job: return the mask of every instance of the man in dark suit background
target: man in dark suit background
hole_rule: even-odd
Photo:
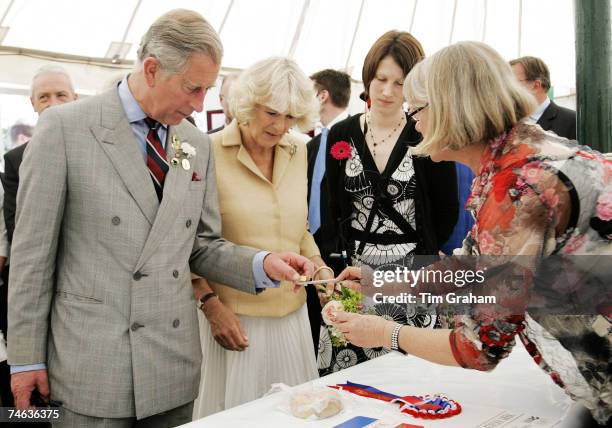
[[[350,76],[346,73],[330,69],[325,69],[310,76],[314,83],[320,105],[319,115],[320,123],[315,130],[315,137],[307,143],[308,169],[308,179],[309,185],[308,194],[309,214],[308,212],[309,230],[313,235],[325,263],[333,269],[337,275],[344,267],[340,258],[330,258],[330,254],[337,252],[337,237],[325,230],[326,218],[330,213],[326,209],[328,195],[323,190],[325,186],[325,156],[327,149],[326,139],[330,128],[335,124],[345,119],[349,116],[346,110],[350,99],[351,87]],[[312,287],[307,287],[307,302],[315,352],[317,353],[319,339],[321,318],[321,307],[316,290]]]
[[[10,148],[14,148],[26,143],[30,140],[33,134],[33,126],[23,123],[16,123],[11,126],[9,132],[11,144]]]
[[[61,66],[49,65],[39,69],[32,79],[30,99],[34,110],[40,115],[46,109],[52,106],[62,104],[76,100],[78,96],[74,91],[70,76]],[[2,183],[5,191],[4,198],[4,215],[9,243],[11,242],[15,224],[16,197],[19,183],[19,168],[28,143],[26,142],[9,151],[4,155],[5,171],[2,177]]]
[[[529,56],[525,56],[510,61],[513,72],[516,77],[535,97],[539,105],[538,109],[529,117],[531,121],[540,125],[543,129],[552,131],[558,135],[572,140],[576,140],[576,112],[556,104],[548,96],[548,92],[551,86],[550,76],[548,68],[544,62],[540,58]]]

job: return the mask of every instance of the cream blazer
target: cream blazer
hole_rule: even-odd
[[[222,234],[224,238],[234,243],[275,252],[291,251],[309,258],[320,253],[307,227],[307,146],[293,136],[286,134],[275,148],[272,183],[263,175],[243,145],[238,125],[235,120],[219,132],[211,135],[215,161],[220,210],[222,221]],[[303,289],[294,294],[292,283],[282,283],[280,288],[266,290],[256,295],[250,295],[211,281],[211,286],[218,294],[222,302],[238,314],[253,316],[281,317],[296,311],[305,303],[306,295]]]

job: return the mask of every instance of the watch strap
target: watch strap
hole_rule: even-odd
[[[214,297],[218,297],[216,293],[213,291],[212,291],[205,294],[199,299],[198,307],[201,311],[202,310],[205,303],[210,299]]]

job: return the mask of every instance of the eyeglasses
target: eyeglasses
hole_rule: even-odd
[[[411,118],[424,109],[428,107],[428,103],[426,103],[426,104],[413,110],[413,111],[408,114],[408,118]]]

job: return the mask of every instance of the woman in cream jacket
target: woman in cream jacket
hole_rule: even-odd
[[[305,130],[312,126],[317,109],[312,83],[293,60],[282,58],[271,58],[257,63],[241,73],[230,94],[230,107],[235,118],[223,131],[212,134],[223,237],[236,243],[272,251],[293,251],[311,259],[319,266],[323,266],[318,249],[307,228],[307,146],[287,132],[295,126]],[[278,288],[268,289],[256,295],[237,292],[223,285],[197,279],[201,294],[197,298],[202,302],[201,333],[203,356],[200,394],[194,408],[194,419],[258,398],[268,391],[272,383],[299,384],[318,377],[303,287],[296,294],[293,284],[281,283]],[[334,277],[331,269],[323,268],[318,270],[319,278]]]

